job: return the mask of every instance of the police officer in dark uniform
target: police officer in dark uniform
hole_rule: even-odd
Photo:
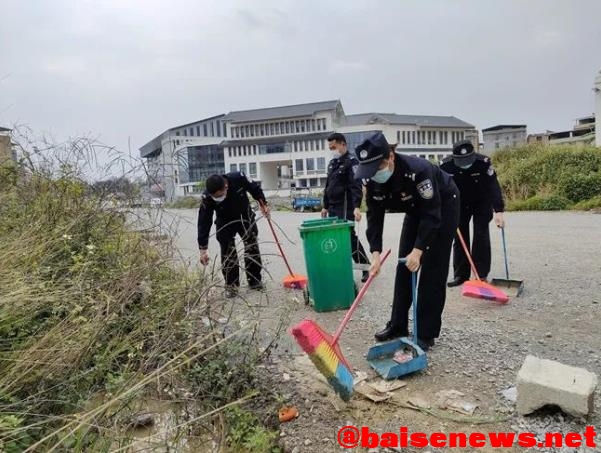
[[[333,133],[327,138],[332,157],[328,167],[328,175],[323,197],[322,217],[330,216],[357,222],[361,220],[360,208],[363,196],[362,183],[354,178],[354,173],[358,163],[357,159],[348,153],[346,140],[343,134]],[[354,227],[351,227],[351,239],[352,259],[359,264],[370,264],[365,251],[356,234]],[[366,281],[369,276],[368,270],[362,272],[362,282]]]
[[[422,158],[394,153],[395,145],[389,146],[383,134],[378,133],[357,147],[356,154],[359,161],[356,177],[366,179],[367,217],[368,224],[367,235],[372,255],[371,274],[377,274],[380,269],[380,259],[385,212],[405,212],[398,256],[407,258],[406,264],[397,263],[392,314],[390,320],[382,331],[375,334],[376,340],[381,341],[408,335],[408,312],[412,302],[411,273],[421,268],[418,290],[418,309],[417,313],[418,343],[425,351],[434,345],[434,339],[438,337],[441,329],[441,319],[446,297],[446,281],[448,274],[451,248],[459,217],[459,192],[451,177],[437,166]]]
[[[211,175],[206,181],[206,189],[202,196],[198,218],[198,243],[200,251],[200,260],[203,265],[209,264],[209,256],[207,246],[214,213],[216,214],[216,237],[220,245],[221,252],[222,270],[225,280],[227,297],[235,297],[240,284],[239,277],[239,265],[234,236],[239,235],[245,246],[245,269],[248,283],[250,288],[259,290],[263,288],[261,277],[262,262],[257,241],[258,230],[255,220],[255,215],[251,208],[248,197],[247,192],[256,200],[260,202],[261,210],[265,216],[269,216],[269,211],[264,194],[259,184],[248,179],[244,173],[232,172],[225,175]]]
[[[475,152],[472,144],[468,139],[456,143],[453,147],[453,155],[444,159],[441,166],[444,171],[452,175],[460,193],[461,203],[459,228],[468,248],[470,243],[470,234],[469,223],[473,217],[473,240],[471,246],[471,252],[476,269],[481,279],[486,279],[489,273],[491,265],[491,250],[489,230],[489,224],[494,215],[495,224],[501,229],[505,223],[503,217],[504,203],[500,186],[497,179],[496,173],[489,158],[481,154]],[[469,262],[460,242],[455,240],[453,251],[454,279],[447,283],[449,287],[459,286],[469,279],[471,274]]]

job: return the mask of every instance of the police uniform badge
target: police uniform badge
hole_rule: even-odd
[[[362,159],[366,159],[368,155],[368,151],[364,149],[360,151],[359,156]]]
[[[487,172],[488,176],[493,176],[495,172],[495,171],[492,164],[491,164],[488,169]]]
[[[358,168],[358,164],[356,164],[352,166],[352,170],[353,174],[356,174],[356,172]]]
[[[432,183],[430,179],[427,179],[417,184],[417,189],[421,197],[425,199],[431,199],[433,196],[433,187]]]

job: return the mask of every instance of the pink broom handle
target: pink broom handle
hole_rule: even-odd
[[[481,280],[477,272],[476,268],[463,237],[458,227],[457,229],[457,234],[459,238],[464,251],[469,261],[471,268],[471,269],[477,280]]]
[[[334,336],[332,346],[336,345],[341,335],[343,330],[350,319],[353,313],[357,308],[367,289],[376,275],[370,275],[358,294],[355,299],[352,305],[343,319]],[[381,266],[392,251],[388,250],[383,256],[380,261]]]
[[[269,215],[265,215],[265,216],[267,220],[273,236],[280,252],[283,259],[287,268],[290,273],[290,275],[294,275],[282,248],[273,226]],[[258,200],[259,204],[264,210],[266,206],[262,200]]]

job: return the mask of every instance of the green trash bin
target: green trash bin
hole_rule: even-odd
[[[353,276],[350,235],[350,229],[354,223],[333,217],[328,218],[304,221],[299,228],[301,237],[303,241],[304,254],[307,271],[308,285],[305,291],[305,301],[313,306],[316,312],[323,312],[349,308],[355,298],[356,290]]]

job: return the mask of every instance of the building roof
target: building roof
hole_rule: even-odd
[[[221,114],[217,115],[199,120],[181,125],[173,127],[167,130],[170,131],[187,127],[194,125],[198,123],[203,123],[205,122],[221,118],[226,115],[224,114]]]
[[[346,115],[346,126],[358,126],[368,124],[376,124],[380,123],[400,125],[414,125],[422,127],[440,127],[473,128],[474,126],[453,116],[440,116],[418,115],[403,115],[392,113],[365,113],[361,114]]]
[[[482,132],[489,132],[501,130],[506,129],[523,129],[527,127],[527,125],[497,125],[488,128],[482,129]]]
[[[237,111],[231,112],[224,116],[224,121],[235,123],[269,120],[274,119],[289,118],[311,116],[320,111],[335,110],[340,104],[340,100],[325,101],[277,107],[264,108],[251,110]]]
[[[0,126],[0,132],[10,132],[11,130],[11,129]]]
[[[200,123],[217,119],[221,118],[225,115],[223,114],[213,116],[211,117],[202,119],[194,122],[188,123],[181,125],[172,127],[163,132],[149,141],[141,147],[139,148],[140,154],[142,158],[152,157],[160,153],[161,144],[161,140],[164,135],[172,131]]]

